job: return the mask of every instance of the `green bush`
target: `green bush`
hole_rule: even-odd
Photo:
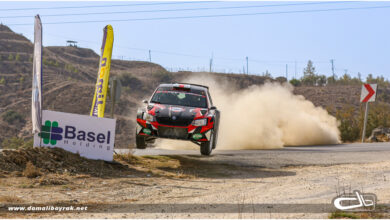
[[[10,61],[12,61],[14,58],[15,57],[11,54],[9,54],[8,59]]]
[[[297,79],[293,78],[295,79],[290,80],[289,83],[296,87],[301,85],[301,81]]]
[[[355,141],[359,139],[361,135],[360,136],[361,131],[360,127],[360,121],[358,116],[356,116],[353,106],[348,108],[344,108],[343,110],[338,110],[336,113],[336,117],[339,121],[340,122],[339,126],[340,136],[342,141],[345,142],[351,142]]]
[[[78,72],[80,71],[78,69],[70,64],[65,64],[65,70],[69,72],[79,73]]]
[[[8,138],[3,140],[1,144],[1,148],[6,149],[12,149],[25,148],[29,148],[33,147],[33,140],[25,141],[24,139],[17,137],[11,137],[13,138]]]
[[[20,122],[24,123],[25,121],[22,115],[19,113],[13,110],[8,110],[10,111],[5,112],[3,116],[2,115],[3,120],[7,122],[9,124],[11,124],[15,122]]]
[[[364,118],[364,106],[359,110],[361,111],[357,111],[352,107],[342,108],[344,109],[336,111],[336,117],[340,123],[339,127],[341,138],[343,142],[351,142],[360,140],[362,133],[363,124]],[[369,137],[374,129],[380,127],[390,127],[390,105],[383,103],[370,103],[369,111],[367,119],[366,134],[365,138]]]
[[[5,78],[3,76],[0,80],[0,84],[3,85],[6,83]]]
[[[15,59],[16,61],[20,61],[20,55],[18,54],[16,54]]]

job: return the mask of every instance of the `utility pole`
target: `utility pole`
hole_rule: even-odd
[[[151,50],[149,50],[149,62],[152,62],[151,55]]]
[[[243,74],[245,74],[245,66],[243,66]]]
[[[246,60],[247,72],[247,76],[249,73],[248,60],[248,56],[247,55]]]
[[[213,58],[213,54],[212,54],[209,65],[209,72],[211,73],[212,72]]]
[[[288,64],[286,64],[286,79],[288,82]]]
[[[330,60],[331,64],[332,74],[333,80],[335,80],[335,76],[334,67],[334,59],[332,59]]]
[[[297,76],[297,61],[295,61],[295,75],[294,77],[296,80]]]

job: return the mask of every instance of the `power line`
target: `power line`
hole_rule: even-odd
[[[262,60],[252,59],[249,61],[256,63],[260,63],[264,64],[271,65],[285,66],[286,63],[299,63],[307,63],[307,61],[302,61],[304,60],[299,61],[295,60],[294,61],[282,60]],[[206,59],[210,59],[210,57],[208,56],[197,55],[191,54],[187,54],[176,52],[159,50],[155,50],[153,49],[153,52],[159,54],[163,54],[175,56],[188,57]],[[72,39],[76,40],[80,42],[92,43],[93,44],[100,45],[100,43],[99,42],[81,39],[68,36],[51,34],[46,32],[45,35],[53,36],[57,38],[66,40],[67,39]],[[212,59],[213,61],[216,60],[234,61],[241,62],[246,62],[246,58],[233,58],[219,57],[215,57],[213,52]],[[130,50],[143,51],[149,53],[152,49],[140,48],[130,47],[122,45],[115,44],[115,48],[125,49]],[[311,61],[314,63],[329,63],[329,61],[313,60]]]
[[[78,16],[97,15],[101,15],[106,14],[104,15],[113,14],[119,14],[138,13],[142,13],[165,12],[173,12],[188,11],[211,10],[217,10],[236,9],[257,8],[274,7],[293,6],[314,5],[329,4],[348,3],[352,3],[350,2],[346,2],[340,1],[342,2],[322,2],[300,3],[279,4],[269,5],[262,5],[240,6],[217,7],[190,8],[174,9],[145,10],[129,11],[94,12],[88,13],[79,13],[57,14],[42,14],[39,16],[44,17],[56,17],[61,16],[59,17],[70,16]],[[1,18],[13,19],[14,18],[27,18],[32,16],[34,15],[23,15],[21,16],[6,16],[0,17]]]
[[[52,22],[42,23],[46,25],[55,24],[69,24],[86,23],[90,23],[113,22],[136,21],[141,21],[164,20],[181,19],[204,18],[228,17],[248,16],[255,15],[264,15],[283,14],[306,13],[318,12],[341,11],[354,10],[377,9],[390,8],[390,6],[375,6],[371,7],[366,7],[344,8],[338,8],[322,9],[300,10],[290,11],[268,12],[250,13],[228,14],[210,15],[188,16],[178,16],[166,17],[144,18],[125,19],[101,20],[79,21]],[[11,25],[17,26],[28,25],[32,25],[32,23],[17,23],[15,24],[8,24]]]
[[[183,4],[202,3],[210,3],[219,2],[217,1],[191,1],[187,2],[166,2],[160,3],[162,2],[156,3],[148,3],[132,4],[112,5],[101,5],[81,6],[66,6],[56,7],[36,8],[18,8],[4,9],[0,9],[0,11],[12,11],[31,10],[38,10],[57,9],[67,9],[86,8],[99,8],[116,7],[131,6],[129,7],[135,6],[139,6],[158,5],[166,5]]]

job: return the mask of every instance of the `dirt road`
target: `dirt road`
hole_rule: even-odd
[[[287,217],[302,218],[328,218],[329,212],[322,211],[322,207],[329,207],[333,198],[338,194],[355,190],[377,194],[379,204],[390,204],[390,144],[353,144],[348,145],[308,147],[294,147],[277,150],[223,151],[216,151],[213,157],[201,157],[194,151],[183,152],[159,150],[135,151],[135,154],[152,154],[156,156],[140,156],[136,158],[143,162],[132,163],[134,170],[116,176],[60,175],[48,174],[38,180],[24,177],[12,177],[0,179],[0,197],[2,203],[12,203],[23,204],[32,202],[52,205],[57,203],[78,204],[89,204],[96,211],[73,213],[28,213],[6,212],[0,213],[5,217],[80,217],[175,218],[283,218]],[[64,184],[40,184],[42,178],[50,179],[66,179]],[[388,217],[388,212],[382,215]],[[128,161],[133,159],[121,158]]]

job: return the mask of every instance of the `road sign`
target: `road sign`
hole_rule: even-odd
[[[362,136],[362,142],[364,142],[366,132],[366,128],[368,112],[368,107],[369,102],[374,102],[376,98],[376,96],[377,84],[363,84],[362,87],[360,102],[364,103],[365,101],[366,105],[364,120]]]
[[[377,84],[363,84],[362,87],[360,102],[374,102],[376,98],[376,94]]]

